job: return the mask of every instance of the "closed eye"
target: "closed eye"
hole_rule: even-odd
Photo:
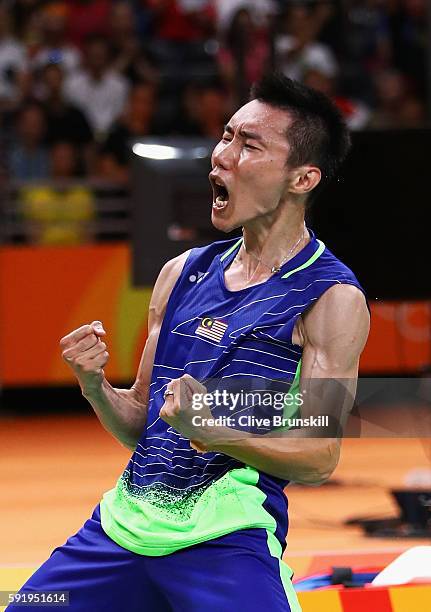
[[[259,148],[255,146],[249,144],[245,144],[244,146],[246,149],[253,150],[259,150]],[[227,143],[232,142],[233,139],[228,137],[229,136],[223,136],[222,138],[222,142],[226,144]]]

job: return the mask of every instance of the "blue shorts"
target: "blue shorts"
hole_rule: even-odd
[[[265,529],[249,529],[239,531],[159,557],[142,556],[120,547],[105,534],[101,526],[99,510],[97,506],[94,513],[77,534],[68,539],[64,545],[55,549],[48,560],[35,572],[21,589],[21,593],[31,593],[43,591],[68,591],[70,604],[64,609],[73,612],[218,612],[243,609],[249,612],[295,612],[300,609],[290,580],[280,576],[286,566],[281,570],[279,560],[270,554],[267,543],[267,535]],[[23,609],[42,609],[42,606],[20,606],[12,604],[7,607],[7,612],[19,612]]]

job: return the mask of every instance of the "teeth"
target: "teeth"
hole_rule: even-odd
[[[222,189],[217,191],[221,191],[223,192],[217,195],[213,204],[213,208],[217,210],[223,210],[228,205],[229,201],[229,195],[226,187],[224,183],[219,179],[215,177],[214,180],[214,185]]]
[[[228,206],[228,200],[223,200],[221,196],[218,196],[216,200],[212,206],[218,210],[221,210]]]

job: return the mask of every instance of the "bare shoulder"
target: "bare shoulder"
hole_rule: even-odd
[[[367,306],[365,297],[362,291],[354,285],[346,284],[335,284],[326,291],[318,300],[307,316],[312,322],[314,319],[324,317],[326,322],[330,318],[336,317],[337,321],[341,317],[342,319],[359,318],[365,318],[369,319],[369,312]]]
[[[301,319],[298,329],[302,345],[311,345],[326,352],[343,353],[347,356],[350,355],[352,359],[358,358],[364,347],[369,333],[370,321],[369,312],[363,292],[355,286],[347,284],[336,284],[327,290],[310,310]]]
[[[166,283],[173,286],[180,275],[183,269],[185,263],[191,251],[189,250],[166,262],[162,268],[157,279],[156,284]]]
[[[189,250],[168,261],[161,270],[155,284],[149,306],[149,311],[150,319],[155,319],[159,322],[163,318],[167,303],[174,286],[182,272],[186,261],[191,251]]]

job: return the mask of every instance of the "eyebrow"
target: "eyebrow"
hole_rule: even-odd
[[[241,130],[240,135],[245,138],[256,140],[261,142],[264,143],[264,140],[262,136],[254,132],[252,132],[245,130]],[[224,130],[230,134],[234,134],[234,129],[228,124],[224,126]]]

